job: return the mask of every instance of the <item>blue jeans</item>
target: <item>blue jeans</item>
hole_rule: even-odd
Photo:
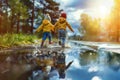
[[[66,35],[66,30],[62,29],[61,29],[59,30],[58,31],[58,37],[60,42],[61,40],[62,45],[66,44],[65,43]]]
[[[50,32],[44,32],[43,35],[42,40],[45,41],[48,36],[49,42],[51,42],[52,36]]]

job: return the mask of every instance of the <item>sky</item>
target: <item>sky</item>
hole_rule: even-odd
[[[105,17],[110,11],[112,5],[113,7],[113,0],[54,0],[60,3],[60,8],[64,10],[65,13],[66,11],[67,15],[67,19],[70,24],[71,24],[74,29],[77,35],[78,33],[79,35],[78,28],[80,25],[80,16],[82,13],[86,13],[92,16],[97,17]],[[73,33],[68,33],[71,34]]]

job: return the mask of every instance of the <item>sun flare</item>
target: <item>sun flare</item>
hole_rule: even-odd
[[[111,10],[111,8],[107,8],[107,7],[103,5],[98,8],[99,15],[102,19],[103,18],[109,14]]]
[[[102,1],[98,2],[97,6],[93,6],[92,9],[92,13],[93,15],[91,16],[95,17],[104,18],[109,15],[111,11],[114,4],[114,1],[112,0],[100,0]]]

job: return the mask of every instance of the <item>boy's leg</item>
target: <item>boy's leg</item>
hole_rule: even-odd
[[[62,36],[62,47],[65,47],[65,42],[66,36],[66,32],[67,31],[63,30],[61,36],[62,34],[61,38]]]
[[[45,31],[43,34],[41,45],[40,47],[42,48],[44,44],[44,40],[45,41],[47,37],[47,33]]]
[[[65,37],[62,37],[62,45],[61,43],[62,47],[65,47]]]
[[[50,33],[48,33],[49,43],[50,44],[52,44],[51,39],[52,41],[52,34]]]
[[[42,48],[44,44],[44,40],[42,40],[40,47]]]
[[[58,42],[60,46],[61,44],[61,35],[62,31],[60,30],[58,30]]]
[[[59,45],[61,45],[61,40],[59,40]]]

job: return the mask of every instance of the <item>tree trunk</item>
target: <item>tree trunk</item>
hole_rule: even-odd
[[[17,23],[17,33],[19,33],[20,29],[20,14],[18,14]]]
[[[10,33],[14,32],[13,31],[13,13],[11,17],[11,22]]]
[[[2,16],[0,14],[0,35],[2,32]]]
[[[34,10],[35,12],[34,8],[34,4],[35,0],[33,0],[33,3],[32,14],[31,26],[31,33],[33,33],[33,29],[34,23]]]

